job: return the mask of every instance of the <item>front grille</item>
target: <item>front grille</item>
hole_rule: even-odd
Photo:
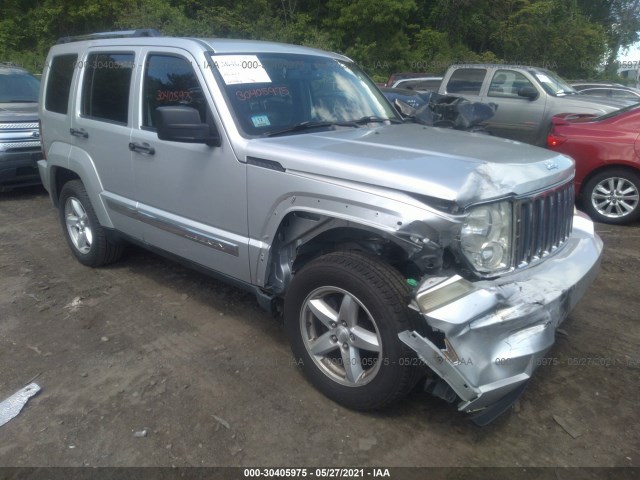
[[[37,167],[18,167],[15,172],[16,176],[16,177],[25,176],[33,176],[38,174],[38,170]]]
[[[31,121],[29,122],[18,122],[0,123],[0,130],[31,130],[38,129],[40,123]]]
[[[39,151],[41,148],[41,143],[39,139],[38,140],[17,142],[4,142],[0,143],[0,152],[20,152]]]
[[[515,251],[515,264],[517,268],[525,267],[553,253],[564,244],[571,234],[574,208],[574,187],[572,181],[553,189],[542,192],[533,196],[517,200],[515,204],[516,228]]]

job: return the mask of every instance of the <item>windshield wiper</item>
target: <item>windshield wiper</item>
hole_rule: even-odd
[[[386,118],[375,116],[366,116],[359,119],[353,120],[349,122],[344,123],[353,123],[357,125],[363,125],[369,123],[380,123],[388,121],[392,123],[403,123],[402,121],[394,118]]]
[[[277,136],[283,134],[301,131],[309,129],[325,127],[359,127],[368,123],[379,123],[389,121],[395,123],[403,123],[399,120],[374,116],[366,116],[359,119],[346,121],[305,121],[277,131],[267,133],[264,135],[268,137]]]
[[[576,91],[569,91],[561,90],[555,93],[556,96],[560,96],[575,95],[580,93]]]
[[[266,133],[265,136],[270,137],[293,132],[300,131],[308,129],[324,127],[328,127],[336,125],[336,122],[326,121],[305,121],[277,131]]]
[[[0,102],[3,103],[37,103],[37,100],[23,99],[13,99],[6,102]]]

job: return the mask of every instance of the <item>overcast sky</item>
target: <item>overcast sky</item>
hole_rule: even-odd
[[[618,61],[625,61],[640,62],[640,43],[636,43],[625,53],[620,53],[618,57]]]

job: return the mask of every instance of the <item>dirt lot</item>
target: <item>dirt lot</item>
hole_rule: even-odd
[[[640,275],[640,224],[623,227],[597,225],[606,246],[601,273],[587,296],[566,321],[549,356],[552,365],[540,368],[516,408],[484,429],[473,425],[451,405],[417,392],[389,411],[370,415],[346,410],[323,397],[306,382],[292,362],[281,324],[261,310],[252,296],[137,248],[130,248],[124,259],[110,268],[91,270],[74,261],[65,243],[55,213],[44,190],[37,188],[0,194],[0,402],[35,377],[42,390],[16,418],[0,428],[0,466],[302,466],[640,466]]]

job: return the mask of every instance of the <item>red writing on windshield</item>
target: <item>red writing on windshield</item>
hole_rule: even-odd
[[[171,102],[180,102],[191,103],[192,101],[191,93],[188,91],[178,91],[158,90],[156,94],[156,101]]]
[[[244,101],[249,100],[252,98],[260,97],[277,96],[288,96],[289,92],[288,87],[284,86],[275,86],[277,87],[272,87],[256,88],[236,91],[236,96],[239,100]]]

